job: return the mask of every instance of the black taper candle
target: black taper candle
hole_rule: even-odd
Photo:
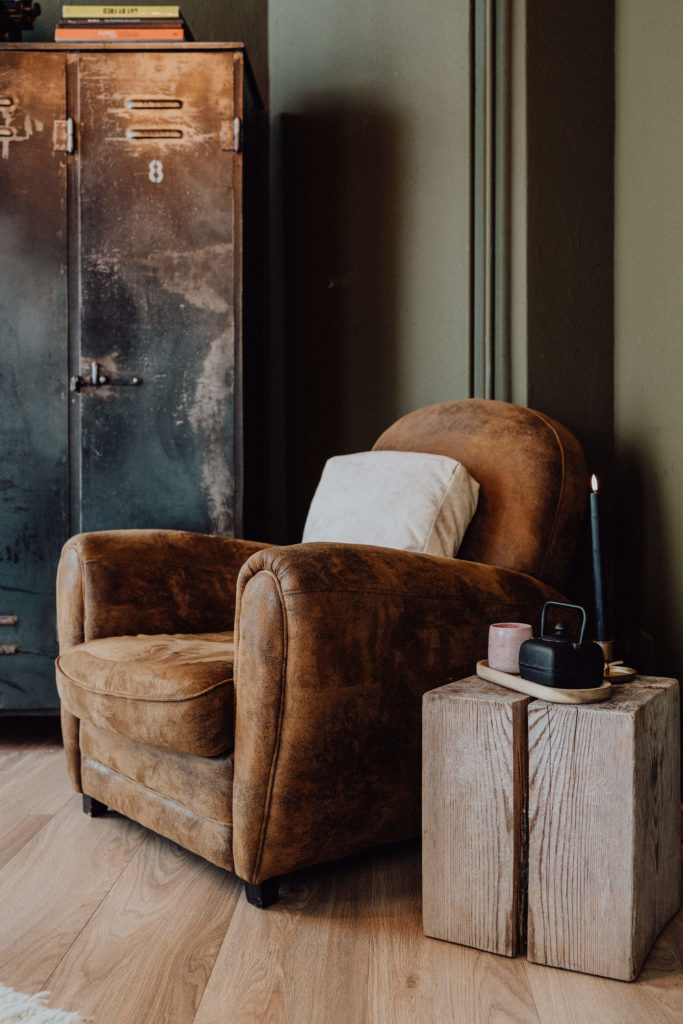
[[[598,486],[597,477],[593,475],[591,479],[590,509],[591,517],[592,548],[595,604],[597,640],[602,641],[606,640],[604,599],[599,516]]]

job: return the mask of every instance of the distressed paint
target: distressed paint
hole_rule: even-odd
[[[81,407],[82,529],[163,526],[232,534],[236,493],[234,278],[235,274],[233,177],[236,155],[220,151],[220,124],[234,109],[234,54],[123,52],[79,55],[81,261],[83,269],[79,359],[82,366],[95,359],[118,377],[142,376],[142,387],[85,389],[71,399]],[[177,138],[130,138],[133,130],[177,133]],[[197,408],[197,395],[207,399],[207,411]]]
[[[188,303],[200,309],[221,314],[228,314],[232,309],[231,295],[226,294],[223,282],[209,280],[205,268],[210,265],[220,265],[226,268],[228,275],[234,273],[234,253],[231,244],[219,243],[212,246],[206,246],[188,253],[180,253],[176,250],[167,252],[155,252],[144,263],[154,270],[157,275],[160,286],[170,293],[180,295]]]
[[[16,113],[16,106],[0,108],[0,116],[2,120],[0,127],[12,131],[12,136],[3,136],[0,145],[0,154],[4,160],[9,159],[11,146],[18,143],[27,141],[33,137],[34,133],[43,131],[45,126],[43,122],[32,117],[26,112],[23,117],[23,130],[15,126]],[[21,122],[21,117],[17,119]]]
[[[233,331],[229,330],[212,342],[201,373],[198,377],[192,403],[189,410],[188,419],[193,428],[203,439],[202,488],[215,532],[229,535],[234,534],[235,520],[234,503],[228,499],[235,494],[234,466],[231,462],[230,453],[225,444],[225,409],[229,407],[234,395],[234,379],[225,373],[225,367],[230,364],[233,353]]]
[[[51,124],[66,115],[65,56],[46,53],[38,77],[30,54],[4,53],[0,62],[0,95],[13,99],[13,106],[0,108],[0,124],[12,125],[18,133],[11,139],[3,139],[0,178],[0,616],[0,711],[18,708],[57,707],[53,662],[55,644],[54,577],[60,549],[68,530],[66,490],[67,417],[66,264],[65,206],[66,202],[66,155],[53,150]]]

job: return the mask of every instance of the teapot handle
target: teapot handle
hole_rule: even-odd
[[[583,617],[582,622],[578,645],[582,644],[586,626],[587,618],[585,609],[581,606],[561,602],[549,601],[543,605],[541,624],[541,637],[545,636],[545,627],[546,611],[549,606],[557,606],[565,608],[569,608],[577,610],[581,612]]]

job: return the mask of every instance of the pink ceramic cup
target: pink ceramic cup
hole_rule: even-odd
[[[524,623],[503,622],[492,624],[489,629],[488,646],[488,659],[489,667],[496,670],[512,674],[519,674],[519,651],[522,643],[533,636],[532,625]]]

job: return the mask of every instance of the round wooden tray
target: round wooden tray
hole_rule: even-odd
[[[562,689],[547,686],[523,679],[518,675],[514,675],[490,668],[487,660],[477,661],[476,670],[477,676],[488,681],[493,682],[535,698],[545,700],[549,702],[565,704],[583,704],[604,701],[610,697],[612,690],[611,683],[607,680],[597,687],[586,689]]]

